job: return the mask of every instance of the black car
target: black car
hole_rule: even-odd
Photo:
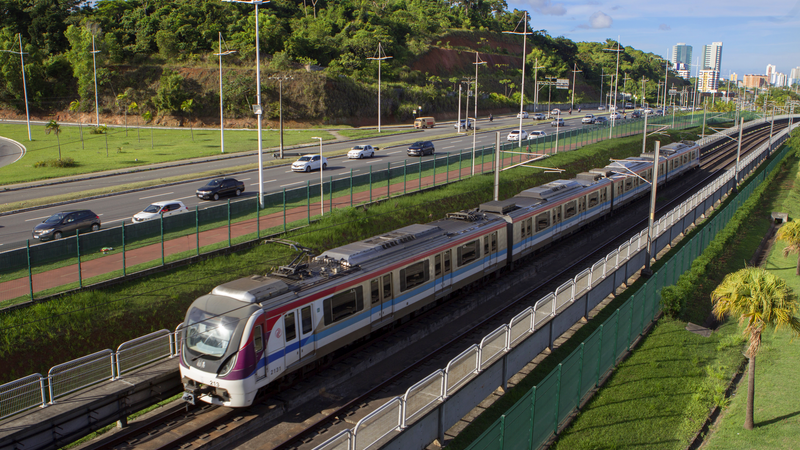
[[[631,114],[631,118],[639,118],[641,117],[641,113],[638,111],[633,111]]]
[[[232,195],[239,196],[245,189],[244,183],[232,178],[223,178],[209,181],[206,185],[198,189],[196,192],[198,198],[206,200],[218,200],[221,196]]]
[[[35,227],[32,233],[34,239],[41,241],[53,239],[59,239],[65,236],[76,234],[77,231],[83,232],[100,230],[101,222],[98,215],[89,210],[69,210],[54,214]]]
[[[427,154],[433,155],[435,152],[434,144],[430,141],[419,141],[414,143],[408,148],[407,153],[408,156],[423,156]]]

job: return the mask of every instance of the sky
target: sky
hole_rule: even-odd
[[[507,0],[509,9],[527,10],[531,17],[530,22],[534,30],[544,29],[553,37],[563,36],[577,42],[603,42],[607,39],[619,39],[622,45],[670,58],[673,44],[682,43],[692,46],[693,66],[702,55],[702,46],[717,42],[723,42],[721,76],[727,80],[729,72],[736,73],[741,81],[743,74],[765,74],[768,63],[777,66],[777,71],[788,75],[791,69],[800,66],[800,0],[674,0],[664,1],[642,0]],[[691,75],[695,76],[694,66]]]

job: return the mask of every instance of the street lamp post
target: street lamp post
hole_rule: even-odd
[[[609,137],[611,137],[611,133],[615,123],[615,119],[617,111],[617,107],[616,102],[618,94],[618,82],[619,60],[619,53],[625,51],[620,49],[619,40],[620,37],[618,36],[616,49],[603,49],[603,51],[615,52],[617,53],[616,62],[616,66],[614,78],[614,92],[613,97],[614,115],[611,116],[611,125],[609,133]]]
[[[253,108],[254,112],[258,117],[257,121],[258,139],[258,170],[259,200],[260,208],[264,208],[263,164],[263,145],[261,136],[263,111],[261,105],[261,91],[260,68],[260,53],[259,36],[258,13],[258,6],[264,2],[260,0],[222,0],[228,2],[253,4],[255,8],[255,29],[256,51],[256,71],[257,91],[256,99],[257,103]]]
[[[319,148],[320,164],[319,171],[320,169],[320,200],[321,216],[324,216],[324,193],[323,170],[323,163],[322,148],[323,150],[322,143],[323,139],[320,137],[312,137],[312,139],[318,139],[320,144]]]
[[[575,109],[574,106],[574,101],[575,85],[576,77],[575,73],[582,72],[582,70],[577,70],[577,66],[574,62],[573,77],[572,95],[571,104],[571,109]]]
[[[645,267],[642,271],[642,275],[649,277],[653,273],[650,267],[651,254],[652,250],[654,216],[655,212],[657,184],[658,178],[660,141],[655,141],[653,171],[653,177],[651,183],[651,198],[648,222],[647,251],[645,261]]]
[[[99,127],[99,112],[98,91],[97,87],[96,64],[96,54],[101,52],[95,49],[95,37],[93,33],[92,38],[92,51],[91,53],[93,57],[94,79],[95,96],[96,108],[96,126]]]
[[[473,130],[473,140],[471,174],[473,177],[475,174],[475,152],[476,144],[477,122],[477,111],[478,89],[478,69],[479,65],[486,64],[486,62],[480,60],[478,51],[476,54],[476,60],[473,64],[475,65],[475,96],[474,107]],[[467,117],[466,125],[467,131],[469,128],[469,117]]]
[[[527,37],[528,34],[534,34],[531,32],[527,32],[527,11],[524,11],[523,20],[523,32],[511,31],[502,31],[506,34],[519,34],[523,35],[523,44],[522,67],[522,71],[520,95],[520,100],[519,129],[522,130],[522,120],[524,104],[524,85],[525,73],[526,55],[527,51],[526,47]],[[520,140],[519,147],[521,147],[521,138]]]
[[[367,60],[378,60],[378,79],[379,83],[378,88],[378,133],[382,132],[381,131],[381,61],[393,58],[390,56],[386,56],[383,51],[381,43],[379,42],[375,57],[368,57]]]
[[[283,130],[284,132],[282,113],[282,81],[286,80],[293,79],[293,77],[285,76],[273,76],[268,79],[279,81],[279,131],[280,140],[279,153],[279,158],[283,160],[284,154],[284,145]]]
[[[220,85],[220,129],[221,149],[221,153],[224,153],[224,124],[223,91],[222,59],[222,56],[226,56],[237,52],[234,50],[226,50],[224,53],[222,50],[222,44],[223,40],[221,32],[219,32],[219,51],[215,55],[219,57]]]
[[[32,141],[31,135],[29,111],[27,97],[27,93],[25,73],[24,64],[24,54],[21,39],[21,33],[18,33],[19,43],[20,47],[20,51],[16,52],[11,50],[0,50],[0,51],[15,54],[19,54],[21,59],[22,77],[24,97],[25,101],[26,117],[27,129],[28,133],[29,141]]]

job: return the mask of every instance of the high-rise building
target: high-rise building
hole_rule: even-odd
[[[773,75],[774,79],[772,83],[774,86],[779,87],[783,87],[787,85],[787,78],[786,74],[778,72]]]
[[[744,83],[745,87],[750,88],[763,88],[768,86],[768,80],[766,75],[744,75]]]
[[[701,67],[703,69],[700,74],[701,82],[699,90],[702,92],[716,92],[717,90],[722,58],[722,42],[714,42],[710,45],[704,45],[702,54]]]
[[[790,70],[790,71],[788,82],[788,86],[792,86],[796,84],[800,84],[800,66]]]
[[[673,67],[677,69],[678,64],[681,63],[685,65],[685,70],[691,72],[692,50],[692,46],[687,45],[684,43],[679,43],[672,47],[672,51],[671,60]]]
[[[687,67],[687,65],[681,62],[679,62],[674,64],[673,68],[681,78],[688,80],[690,77],[690,73]]]

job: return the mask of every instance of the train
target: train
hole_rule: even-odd
[[[260,389],[302,369],[331,357],[335,351],[494,274],[604,216],[622,208],[649,192],[656,155],[648,151],[637,157],[611,161],[607,166],[578,174],[574,179],[552,181],[523,191],[507,200],[485,202],[476,208],[447,214],[445,218],[425,224],[415,224],[326,251],[315,257],[301,251],[293,262],[268,274],[237,279],[215,287],[210,293],[197,298],[188,309],[180,333],[180,367],[185,401],[239,407],[251,405]],[[700,148],[694,141],[680,141],[660,148],[658,181],[661,185],[699,166]]]

